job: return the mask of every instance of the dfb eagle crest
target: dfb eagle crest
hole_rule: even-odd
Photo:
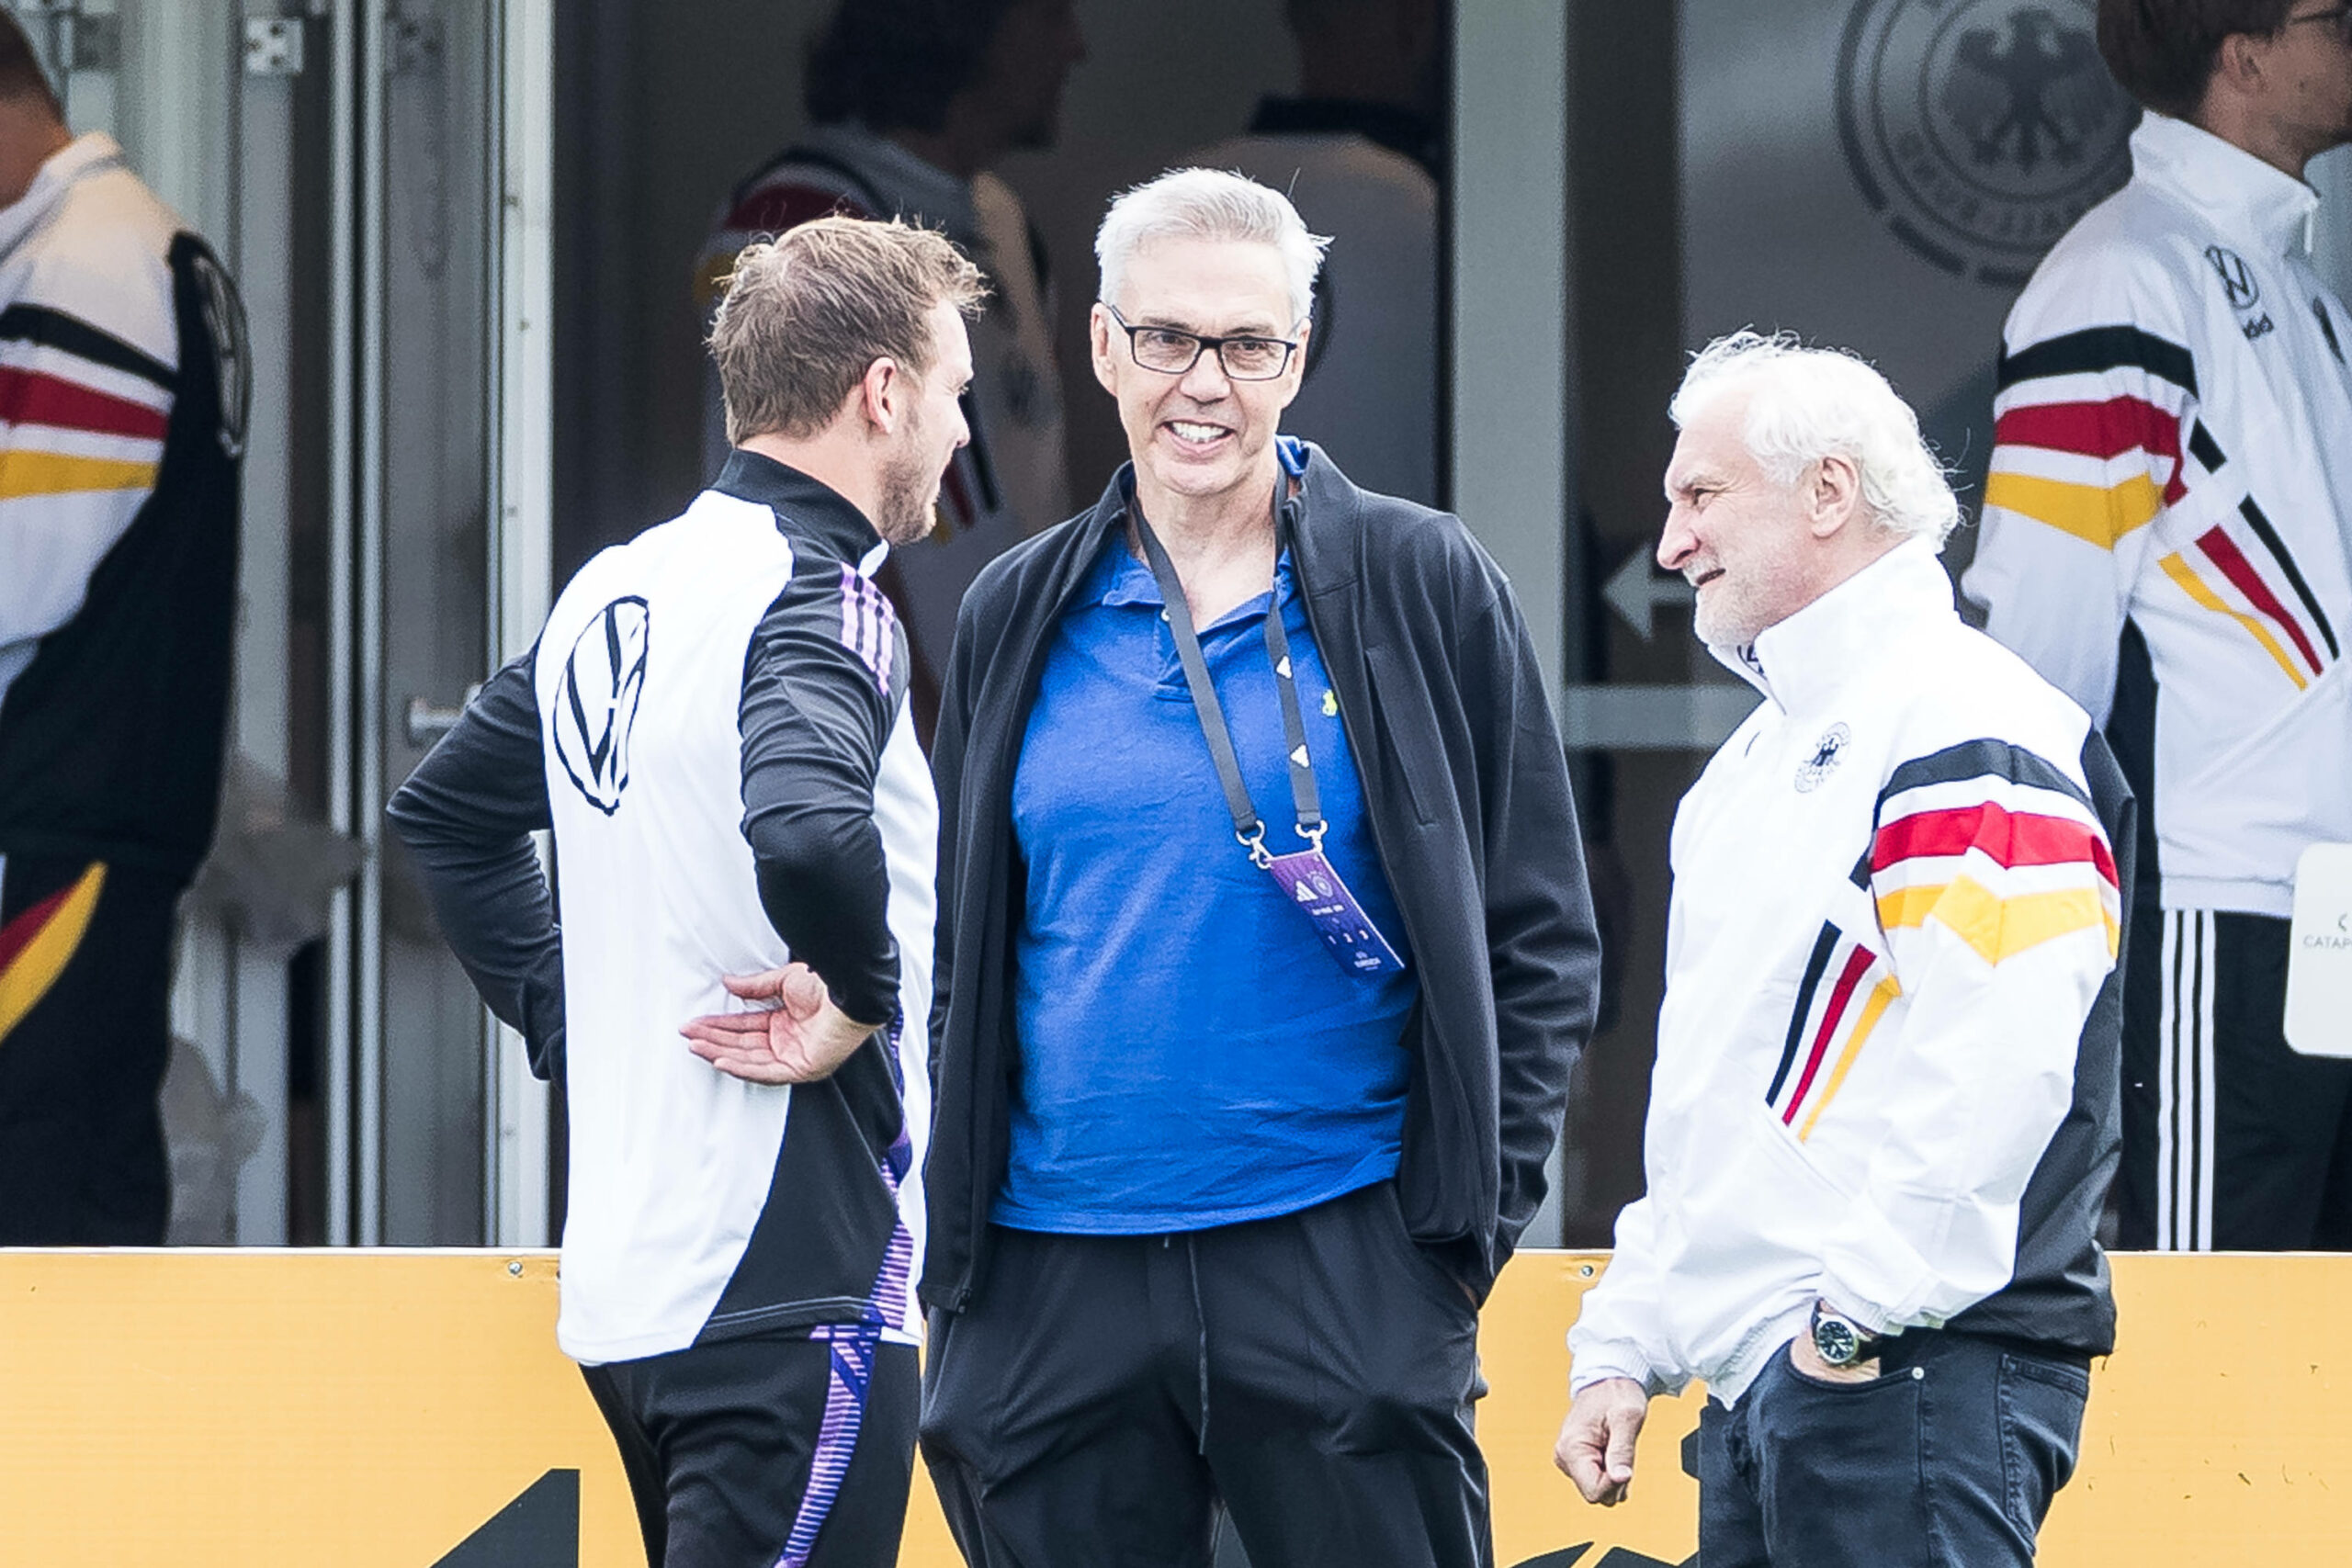
[[[1860,195],[1901,244],[1941,270],[2005,288],[2021,288],[2045,250],[2090,207],[2121,186],[2129,175],[2132,106],[2105,69],[2095,41],[2097,0],[1854,0],[1841,42],[1838,83],[1838,131]]]
[[[2058,17],[2041,6],[2023,6],[2008,13],[2005,27],[1969,28],[1960,35],[1942,92],[1944,112],[1968,135],[1971,154],[1978,164],[2012,164],[2020,173],[2031,175],[2046,157],[2066,166],[2082,163],[2098,134],[2122,112],[2091,35],[2062,25]]]

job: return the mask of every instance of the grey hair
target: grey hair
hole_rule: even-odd
[[[1100,273],[1100,300],[1113,305],[1130,259],[1146,245],[1164,240],[1241,241],[1268,244],[1279,252],[1287,278],[1293,322],[1311,313],[1314,289],[1329,238],[1310,233],[1293,204],[1281,193],[1237,173],[1193,167],[1169,171],[1114,197],[1098,231],[1094,246]]]
[[[1900,536],[1928,539],[1939,547],[1962,517],[1946,469],[1921,434],[1916,413],[1875,368],[1847,350],[1807,347],[1792,333],[1765,336],[1746,329],[1714,340],[1695,355],[1669,408],[1679,429],[1725,391],[1745,391],[1748,396],[1743,435],[1747,449],[1774,483],[1792,486],[1810,465],[1832,456],[1846,457],[1858,470],[1863,506],[1876,525]]]

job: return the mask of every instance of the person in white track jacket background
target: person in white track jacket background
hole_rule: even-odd
[[[1966,1564],[2027,1563],[2052,1493],[2071,1471],[2093,1358],[2112,1348],[2113,1306],[2095,1228],[2115,1162],[2120,1002],[2114,968],[2130,877],[2132,801],[2104,742],[2078,706],[1959,617],[1937,553],[1958,506],[1910,412],[1877,373],[1851,356],[1742,333],[1712,344],[1692,365],[1672,408],[1682,433],[1666,479],[1671,509],[1657,559],[1694,582],[1700,637],[1767,699],[1720,750],[1681,806],[1673,831],[1668,976],[1645,1140],[1647,1194],[1620,1216],[1614,1258],[1571,1334],[1573,1401],[1555,1458],[1591,1502],[1623,1497],[1648,1399],[1703,1377],[1711,1391],[1700,1435],[1701,1559],[1713,1568],[1917,1562],[1931,1538]]]
[[[174,908],[211,845],[220,789],[239,597],[238,548],[250,366],[237,291],[209,247],[141,183],[107,135],[73,135],[19,23],[0,8],[0,1246],[161,1245],[173,1199],[158,1095],[170,1052]]]
[[[1071,0],[843,0],[809,42],[803,81],[809,129],[731,190],[696,263],[696,312],[707,320],[740,250],[825,214],[903,220],[939,231],[989,276],[990,295],[969,330],[977,373],[963,405],[972,439],[954,457],[942,487],[938,523],[927,537],[896,552],[876,576],[910,642],[910,705],[919,735],[928,748],[958,607],[974,577],[996,556],[1069,514],[1062,393],[1053,344],[1055,303],[1046,247],[1014,190],[993,168],[1012,153],[1049,151],[1057,137],[1064,86],[1086,48]],[[730,452],[716,377],[705,379],[707,471],[715,473]]]
[[[2150,111],[2132,138],[2133,180],[2081,220],[2051,252],[2007,319],[1982,544],[1962,586],[1987,612],[1986,627],[2107,725],[2143,810],[2143,905],[2127,995],[2121,1243],[2133,1248],[2286,1249],[2352,1246],[2352,1062],[2297,1055],[2282,1037],[2290,914],[2298,860],[2312,844],[2352,841],[2352,684],[2341,657],[2352,612],[2352,313],[2319,282],[2309,258],[2317,194],[2299,177],[2312,156],[2352,139],[2352,10],[2314,0],[2112,0],[2100,7],[2100,45],[2118,78]]]

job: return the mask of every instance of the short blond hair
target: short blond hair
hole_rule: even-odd
[[[987,285],[979,269],[938,232],[903,223],[831,216],[797,226],[773,240],[754,243],[739,253],[707,340],[717,364],[730,444],[767,433],[804,438],[828,426],[876,358],[891,358],[919,378],[930,370],[934,346],[927,315],[943,301],[971,317],[986,296]]]

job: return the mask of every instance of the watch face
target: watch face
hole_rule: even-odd
[[[1834,1318],[1824,1318],[1814,1324],[1813,1334],[1816,1351],[1824,1361],[1834,1367],[1844,1367],[1856,1359],[1860,1346],[1858,1337],[1852,1325]]]

